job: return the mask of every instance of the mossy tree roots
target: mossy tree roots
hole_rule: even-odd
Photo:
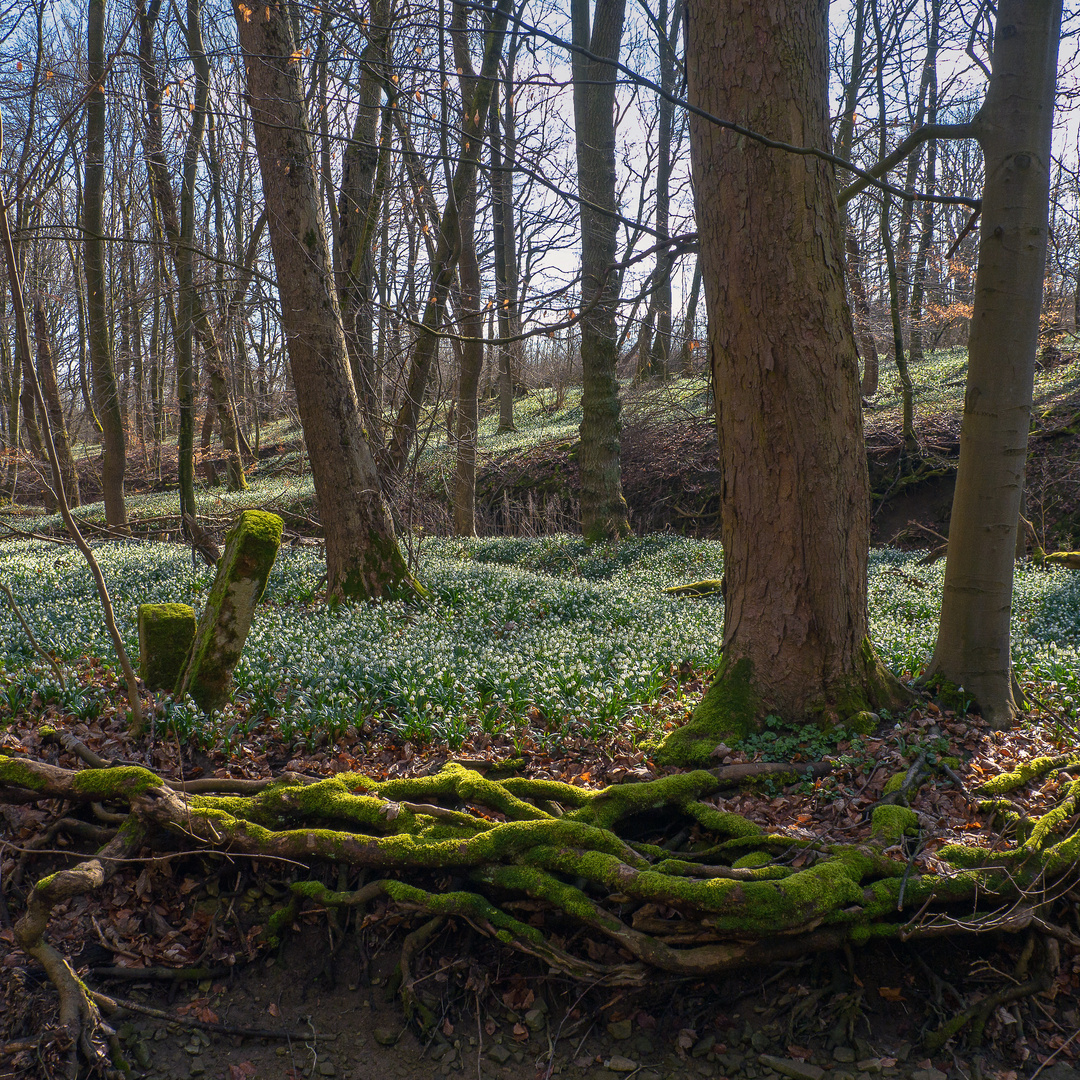
[[[859,843],[833,844],[788,834],[772,834],[714,801],[739,773],[700,770],[594,792],[553,781],[516,777],[497,781],[453,763],[434,775],[377,782],[356,772],[314,782],[292,774],[242,794],[180,792],[150,771],[134,767],[73,771],[29,759],[0,756],[0,802],[60,799],[77,806],[103,802],[127,812],[127,822],[99,857],[37,882],[15,930],[20,945],[42,962],[60,992],[64,1025],[85,1054],[93,1054],[100,1023],[85,988],[45,938],[50,911],[62,899],[94,889],[139,848],[214,850],[317,867],[321,862],[366,871],[367,883],[355,891],[331,890],[314,877],[294,882],[292,900],[267,926],[271,940],[290,924],[305,902],[324,908],[365,906],[380,896],[432,920],[452,916],[572,977],[632,985],[645,982],[652,970],[700,977],[879,938],[906,939],[1046,926],[1052,922],[1051,905],[1079,864],[1080,836],[1074,811],[1080,797],[1080,783],[1065,784],[1062,803],[1031,823],[1023,842],[991,849],[948,844],[936,851],[931,874],[905,848],[905,835],[918,830],[918,817],[905,807],[883,804],[874,811],[871,837]],[[618,962],[604,963],[575,954],[567,926],[606,938],[618,952]],[[673,851],[636,838],[679,831],[691,824],[707,843]],[[523,896],[541,906],[544,923],[523,922],[510,912]],[[457,881],[449,892],[436,884],[449,870]],[[999,796],[1003,780],[996,776],[993,789],[975,795]],[[1049,771],[1071,760],[1041,762]]]
[[[864,640],[855,657],[850,673],[836,679],[818,695],[803,701],[799,715],[793,716],[783,705],[770,697],[767,679],[762,679],[749,658],[723,659],[711,685],[688,723],[669,734],[657,756],[661,765],[682,767],[707,767],[715,763],[713,753],[717,746],[730,740],[741,740],[763,728],[768,717],[774,714],[791,726],[815,723],[826,729],[840,722],[864,733],[877,723],[876,709],[896,710],[911,702],[913,696],[880,661],[868,640]]]

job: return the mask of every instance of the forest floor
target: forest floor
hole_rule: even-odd
[[[575,982],[450,918],[413,965],[422,999],[438,1019],[426,1033],[405,1022],[393,991],[403,938],[423,920],[382,901],[361,918],[308,906],[277,948],[268,943],[264,929],[296,875],[296,868],[238,857],[177,852],[148,856],[121,870],[105,887],[57,907],[48,934],[91,986],[130,1003],[129,1014],[115,1023],[134,1075],[155,1080],[339,1077],[345,1080],[426,1080],[433,1075],[515,1080],[715,1077],[719,1080],[878,1080],[1080,1080],[1080,896],[1071,891],[1053,901],[1064,939],[1060,964],[1048,989],[992,1009],[980,1037],[962,1035],[930,1054],[923,1037],[980,1000],[1024,982],[1038,935],[1035,928],[824,953],[706,981],[658,975],[640,989]],[[10,705],[0,705],[0,749],[75,769],[81,762],[42,731],[47,724],[108,759],[141,763],[174,780],[216,776],[262,778],[288,770],[316,778],[356,769],[376,778],[424,775],[453,759],[474,766],[505,762],[521,776],[556,779],[589,789],[661,776],[634,723],[552,745],[541,733],[470,730],[463,740],[411,740],[389,725],[298,739],[267,726],[246,742],[184,741],[165,730],[156,741],[128,737],[116,675],[91,657],[70,666],[69,680],[101,694],[105,705],[81,715],[31,685],[15,704],[18,675],[1,680]],[[955,761],[966,784],[1014,768],[1018,762],[1077,749],[1080,737],[1060,706],[1063,689],[1028,681],[1034,709],[1013,733],[994,733],[954,703],[927,697],[862,741],[821,746],[809,738],[734,747],[723,762],[831,759],[832,774],[812,785],[758,783],[734,790],[720,805],[776,832],[834,843],[864,840],[885,784],[926,752]],[[0,811],[0,1044],[0,1080],[59,1076],[55,991],[15,944],[10,924],[30,883],[93,848],[55,828],[64,807],[3,805]],[[706,392],[699,385],[666,397],[630,399],[623,445],[626,492],[638,530],[716,535],[716,451]],[[954,396],[932,401],[932,379],[948,384],[963,369],[956,364],[928,375],[917,427],[924,456],[915,463],[901,453],[895,393],[866,415],[878,539],[930,548],[945,532],[959,435]],[[540,428],[483,460],[481,516],[491,531],[564,532],[572,518],[574,404],[541,398]],[[1066,366],[1044,383],[1029,460],[1029,511],[1046,550],[1077,547],[1080,524],[1080,372]],[[223,522],[243,504],[289,506],[292,538],[299,544],[314,532],[310,480],[305,487],[298,435],[280,427],[272,430],[253,493],[229,498],[210,488],[200,495]],[[918,788],[911,805],[933,828],[934,843],[995,835],[989,817],[952,785],[935,781]],[[174,528],[168,452],[160,475],[133,457],[133,487],[147,493],[139,508],[146,535],[165,539]],[[704,667],[663,683],[650,710],[652,724],[667,728],[685,719],[709,677]],[[1037,817],[1079,772],[1065,770],[1032,782],[1013,796],[1018,814]],[[439,492],[448,452],[443,445],[421,465],[429,494],[414,514],[431,531],[445,511]],[[592,959],[618,959],[610,943],[568,928]],[[55,534],[55,525],[19,511],[4,518],[15,530]],[[896,587],[926,588],[905,566],[892,569]],[[18,501],[32,501],[36,479],[25,469]],[[544,920],[539,906],[521,901],[520,917]],[[83,483],[93,498],[95,462],[86,461]]]

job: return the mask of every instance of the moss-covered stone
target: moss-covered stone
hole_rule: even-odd
[[[898,843],[904,836],[917,834],[919,827],[918,815],[908,807],[897,805],[885,804],[874,808],[872,815],[872,835],[883,842]]]
[[[189,605],[177,603],[139,605],[138,611],[138,625],[140,656],[140,675],[148,690],[173,690],[182,673],[196,633],[196,618],[194,609]]]
[[[280,546],[283,522],[276,514],[248,509],[242,513],[237,523],[226,537],[226,545],[211,592],[199,623],[187,666],[177,685],[178,697],[189,693],[206,712],[219,708],[228,701],[234,671],[251,625],[255,609],[264,592],[269,574]]]

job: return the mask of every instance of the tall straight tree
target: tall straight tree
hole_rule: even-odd
[[[113,359],[112,338],[106,293],[107,280],[103,215],[105,182],[105,85],[104,41],[105,21],[104,0],[89,0],[87,26],[89,92],[86,107],[86,149],[83,217],[84,245],[84,266],[87,289],[87,314],[90,360],[95,405],[102,429],[102,486],[107,525],[126,529],[127,515],[124,497],[124,481],[126,465],[126,443],[120,397]]]
[[[1023,488],[1047,243],[1051,139],[1062,0],[999,0],[993,44],[992,73],[985,100],[972,124],[985,158],[985,180],[959,464],[950,525],[947,566],[937,642],[928,673],[964,686],[993,727],[1010,726],[1018,712],[1011,667],[1010,622],[1016,530]]]
[[[582,412],[579,459],[582,534],[591,542],[615,538],[628,532],[627,507],[622,493],[620,456],[621,406],[616,372],[617,352],[616,316],[621,276],[616,268],[615,67],[620,52],[626,0],[597,0],[590,14],[590,0],[571,0],[573,51],[573,93],[579,193],[581,245],[581,354],[583,370]]]
[[[831,167],[813,156],[784,155],[692,115],[691,142],[700,248],[707,302],[721,467],[722,534],[726,582],[722,664],[716,678],[690,723],[670,736],[661,755],[668,762],[703,762],[725,736],[746,734],[773,713],[789,723],[838,720],[899,700],[901,688],[878,661],[868,640],[867,575],[870,506],[853,326],[845,298],[843,244]],[[827,1],[687,0],[688,95],[693,105],[772,138],[800,146],[827,148]]]
[[[352,379],[321,208],[301,75],[301,51],[294,41],[288,2],[277,0],[252,8],[236,0],[234,10],[245,65],[247,86],[291,369],[326,541],[328,596],[344,599],[378,597],[415,587],[397,542],[389,509],[383,497],[377,468],[365,435],[355,387]]]

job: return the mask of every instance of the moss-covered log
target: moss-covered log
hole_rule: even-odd
[[[103,802],[128,813],[128,823],[109,847],[117,852],[136,831],[151,846],[228,852],[312,867],[312,875],[293,883],[293,899],[267,931],[277,937],[304,905],[362,907],[381,895],[399,909],[462,918],[480,931],[571,976],[631,985],[646,980],[651,969],[699,977],[883,937],[897,940],[1046,926],[1054,898],[1078,871],[1080,780],[1061,784],[1059,801],[1018,838],[1001,837],[992,848],[945,844],[930,861],[917,862],[919,817],[905,806],[882,804],[875,809],[870,837],[854,844],[828,844],[803,835],[770,832],[722,806],[728,770],[702,770],[592,791],[549,780],[514,777],[498,781],[454,763],[434,775],[378,781],[354,772],[316,781],[290,774],[258,790],[214,793],[212,777],[200,793],[178,790],[150,771],[135,766],[72,771],[29,759],[0,755],[0,802],[63,799],[76,806]],[[39,955],[60,877],[39,881],[19,941]],[[574,926],[606,937],[626,960],[608,964],[573,953]],[[320,882],[320,863],[366,870],[370,881],[355,892],[332,891]],[[540,906],[542,921],[522,922],[511,912],[522,897]],[[660,834],[685,836],[692,828],[695,840],[672,849],[659,845]],[[1064,757],[1040,762],[1037,772],[1070,764]],[[457,883],[446,891],[447,871]]]

